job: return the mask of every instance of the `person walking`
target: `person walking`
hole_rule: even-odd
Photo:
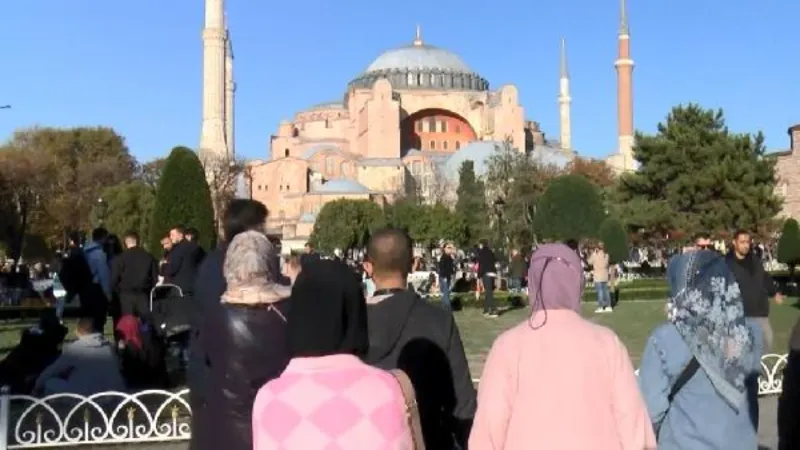
[[[478,261],[478,277],[481,281],[483,287],[484,295],[483,315],[488,318],[495,318],[500,317],[496,309],[494,295],[494,281],[497,276],[496,271],[496,259],[494,253],[490,248],[487,240],[481,240],[479,244],[479,248],[477,257]]]
[[[588,262],[592,267],[593,279],[597,297],[597,302],[598,306],[594,313],[608,313],[613,311],[608,283],[609,281],[609,255],[605,251],[603,242],[599,242],[596,247],[592,252],[589,258]]]
[[[531,315],[496,339],[488,355],[479,384],[478,407],[469,441],[469,449],[522,450],[655,449],[655,439],[645,405],[639,390],[627,350],[614,331],[580,317],[581,301],[584,284],[584,274],[578,254],[564,244],[544,244],[532,255],[528,274]]]
[[[451,307],[450,293],[452,288],[452,284],[455,274],[455,263],[452,255],[454,251],[453,243],[446,243],[442,249],[442,254],[438,263],[438,279],[439,289],[441,296],[441,300],[442,306],[449,311]]]

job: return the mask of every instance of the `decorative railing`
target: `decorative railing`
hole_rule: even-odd
[[[103,392],[86,397],[73,394],[56,394],[41,398],[24,395],[0,394],[0,450],[28,448],[61,448],[68,446],[95,444],[115,444],[178,441],[188,440],[191,434],[190,423],[191,409],[187,399],[188,389],[177,392],[158,390],[147,390],[130,394],[119,392]]]
[[[24,395],[9,395],[5,387],[0,395],[0,450],[34,448],[56,448],[93,444],[117,444],[150,443],[188,440],[191,435],[190,421],[191,409],[188,400],[188,389],[176,392],[157,390],[148,390],[130,394],[119,392],[102,392],[88,397],[72,394],[56,394],[41,398]],[[781,393],[783,369],[787,362],[787,355],[767,354],[761,358],[762,373],[759,382],[759,395],[772,395]]]

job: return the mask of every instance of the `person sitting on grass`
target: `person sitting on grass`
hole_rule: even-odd
[[[61,345],[67,334],[67,329],[62,325],[53,311],[46,311],[41,317],[37,325],[23,331],[19,342],[0,364],[0,384],[9,386],[13,394],[29,394],[34,382],[41,372],[59,357]]]
[[[64,346],[61,356],[50,365],[39,375],[34,387],[34,393],[47,395],[59,393],[72,393],[86,396],[105,391],[124,391],[125,383],[121,373],[119,362],[113,346],[101,333],[93,331],[93,319],[90,315],[86,314],[78,320],[75,332],[78,339]]]

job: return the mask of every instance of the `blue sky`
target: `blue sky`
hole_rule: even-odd
[[[573,147],[586,156],[602,156],[612,151],[617,143],[615,69],[618,0],[500,1],[456,0],[406,0],[401,2],[309,0],[227,0],[229,23],[234,41],[237,90],[236,133],[237,154],[249,158],[265,158],[268,142],[279,121],[310,105],[342,98],[346,84],[384,50],[411,42],[417,22],[422,26],[424,42],[454,51],[495,87],[508,83],[517,84],[528,118],[539,121],[549,137],[558,138],[558,58],[560,37],[566,37],[572,78]],[[0,110],[0,138],[7,138],[14,129],[35,125],[57,126],[108,125],[124,135],[132,152],[142,161],[164,155],[175,145],[197,146],[201,121],[201,101],[203,0],[22,0],[0,2],[0,104],[12,104],[12,110]],[[689,102],[724,108],[731,128],[738,131],[764,131],[770,151],[788,147],[787,126],[800,121],[800,90],[798,86],[800,35],[795,31],[800,1],[629,0],[634,72],[635,127],[651,132],[674,104]]]

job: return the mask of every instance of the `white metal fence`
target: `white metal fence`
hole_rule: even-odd
[[[5,387],[0,395],[0,450],[35,448],[62,448],[68,446],[99,444],[125,444],[187,441],[191,434],[190,424],[191,410],[188,400],[188,389],[176,392],[157,390],[147,390],[131,394],[119,392],[103,392],[87,397],[71,394],[58,394],[40,398],[24,395],[9,395]],[[759,382],[759,395],[780,394],[782,387],[782,376],[788,355],[768,354],[761,358],[762,373]]]

